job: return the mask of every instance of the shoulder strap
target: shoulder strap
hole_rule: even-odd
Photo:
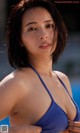
[[[53,98],[47,87],[42,78],[33,66],[29,64],[29,67],[36,73],[40,80],[43,85],[48,93],[52,101],[53,99]]]
[[[63,86],[67,92],[75,106],[77,111],[75,119],[76,119],[77,115],[79,111],[79,109],[76,103],[72,97],[71,96],[66,86],[62,80],[58,75],[56,72],[54,72]]]

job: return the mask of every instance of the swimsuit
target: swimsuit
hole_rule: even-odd
[[[51,104],[47,111],[46,112],[35,124],[37,126],[43,127],[42,128],[42,132],[40,133],[58,133],[62,132],[68,128],[68,120],[69,120],[67,115],[63,110],[54,100],[50,92],[49,91],[49,90],[45,84],[41,77],[38,73],[33,67],[34,66],[29,65],[37,75],[39,78],[44,87],[48,93],[51,99]],[[70,95],[65,85],[62,80],[58,77],[58,74],[57,76],[58,78],[61,83],[66,90],[74,104],[75,104],[76,108],[76,115],[73,121],[79,121],[80,119],[80,113],[78,107]]]

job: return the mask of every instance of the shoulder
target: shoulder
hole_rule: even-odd
[[[68,76],[62,72],[58,71],[54,71],[58,76],[59,77],[63,80],[66,81],[70,82],[69,81]]]
[[[71,96],[72,96],[71,85],[70,86],[70,81],[67,75],[59,71],[54,71],[57,75],[64,83],[67,89]]]
[[[26,79],[29,75],[29,73],[27,69],[26,70],[24,69],[17,69],[15,70],[5,77],[0,83],[4,83],[8,84],[9,83],[14,84],[15,81],[16,84],[14,85],[19,85],[17,84],[21,83],[21,81],[23,81],[25,77],[26,74]],[[26,72],[26,73],[25,74],[25,72]]]
[[[27,87],[29,82],[28,79],[29,75],[28,71],[26,75],[25,73],[25,70],[16,70],[14,71],[5,77],[0,83],[0,91],[3,90],[5,90],[5,93],[7,90],[8,93],[12,93],[16,96],[14,97],[18,96],[16,97],[22,96],[22,93],[24,96],[25,87],[25,83],[26,81],[26,85]]]
[[[5,91],[6,94],[11,95],[13,94],[11,93],[15,94],[18,90],[19,86],[20,88],[19,83],[19,79],[15,71],[11,73],[4,78],[0,83],[0,92],[4,92],[2,93],[3,95]]]
[[[28,70],[26,70],[28,72],[24,72],[26,71],[24,70],[16,70],[14,71],[4,78],[0,83],[0,119],[4,118],[5,117],[13,112],[13,110],[18,102],[23,98],[25,97],[23,96],[29,96],[30,90],[30,85],[29,87],[30,83],[29,81],[30,79],[29,75],[30,75]]]

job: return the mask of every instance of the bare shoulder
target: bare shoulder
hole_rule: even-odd
[[[0,119],[5,118],[3,117],[7,117],[6,116],[11,114],[12,110],[15,106],[17,102],[27,94],[27,92],[28,92],[26,88],[30,88],[28,86],[28,82],[25,81],[28,81],[24,78],[26,77],[28,80],[28,78],[29,73],[27,72],[28,74],[25,74],[25,71],[21,70],[17,70],[11,73],[3,79],[0,83]],[[27,86],[25,89],[25,82],[26,82],[26,86]],[[25,93],[26,90],[26,94]]]
[[[58,76],[64,83],[67,89],[71,96],[72,96],[71,86],[70,85],[70,81],[67,75],[62,72],[58,71],[54,71]]]
[[[64,80],[69,82],[68,76],[62,72],[58,71],[54,71],[60,78]]]
[[[13,94],[16,93],[19,87],[19,85],[17,75],[15,72],[15,71],[11,73],[4,78],[0,83],[0,95],[1,95],[5,96],[6,99],[6,95],[7,93],[9,96],[12,95],[13,92]],[[16,98],[16,97],[15,96],[15,98]]]
[[[19,94],[18,89],[19,87],[14,75],[14,72],[12,72],[12,73],[5,77],[0,83],[0,120],[11,114],[12,109],[13,109],[16,104],[17,101],[19,97],[18,92]]]
[[[29,72],[26,70],[27,71],[25,75],[25,70],[14,70],[14,71],[5,77],[0,83],[0,89],[3,88],[8,89],[6,88],[10,88],[11,91],[13,89],[15,91],[19,91],[21,90],[19,89],[24,87],[25,79],[27,82],[29,76]],[[25,83],[27,84],[28,82]],[[25,78],[26,76],[26,79]]]

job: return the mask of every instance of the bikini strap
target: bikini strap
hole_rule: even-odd
[[[58,75],[56,72],[54,72],[59,80],[60,82],[63,86],[67,92],[72,101],[76,107],[78,111],[78,107],[74,100],[71,96],[65,84],[62,80]]]
[[[46,85],[43,80],[39,74],[33,66],[29,64],[29,67],[33,69],[32,70],[36,73],[40,80],[43,85],[48,93],[51,99],[52,102],[53,100],[53,98]]]

